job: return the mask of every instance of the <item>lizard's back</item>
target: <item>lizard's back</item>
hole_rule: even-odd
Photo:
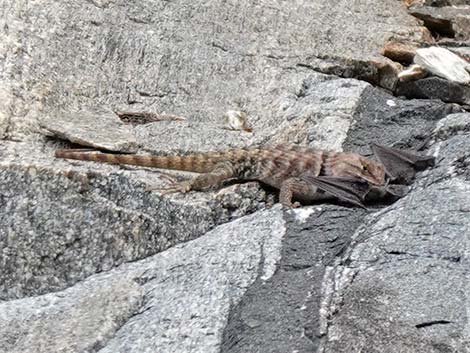
[[[324,155],[323,151],[298,146],[286,145],[278,145],[276,146],[259,148],[233,149],[222,152],[215,152],[199,153],[180,156],[179,155],[161,156],[101,153],[96,151],[70,150],[56,150],[56,157],[61,158],[83,160],[116,164],[124,164],[201,173],[209,173],[221,163],[230,162],[238,180],[258,180],[274,187],[278,188],[282,182],[290,177],[297,176],[308,170],[314,176],[320,175]]]

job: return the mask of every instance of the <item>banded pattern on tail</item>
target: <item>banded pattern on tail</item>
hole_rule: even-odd
[[[143,155],[103,153],[95,150],[79,149],[63,149],[55,151],[55,157],[60,158],[99,162],[103,163],[132,165],[156,168],[185,171],[200,173],[207,173],[212,171],[217,164],[228,159],[230,160],[237,161],[246,157],[247,150],[232,150],[225,153],[219,153],[213,152],[196,154],[192,154],[184,156],[165,156]]]

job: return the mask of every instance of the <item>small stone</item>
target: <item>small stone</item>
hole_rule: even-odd
[[[417,5],[422,5],[424,4],[424,0],[404,0],[405,5],[408,7],[414,6]]]
[[[447,49],[440,47],[430,47],[430,48],[417,49],[414,61],[415,63],[423,67],[427,70],[435,75],[446,79],[452,82],[458,83],[466,85],[470,84],[470,74],[467,70],[470,68],[469,63]]]
[[[382,55],[392,60],[403,63],[408,64],[412,63],[414,57],[417,49],[415,46],[398,42],[390,42],[383,48]]]
[[[106,110],[79,110],[75,111],[64,111],[42,117],[40,121],[40,126],[46,131],[45,134],[52,135],[79,145],[114,151],[127,152],[131,153],[137,151],[139,145],[131,129],[123,123],[113,112]]]
[[[226,118],[225,124],[225,128],[232,130],[238,130],[243,131],[252,132],[252,128],[248,122],[247,119],[247,115],[245,112],[232,110],[228,110],[224,115],[225,120]]]
[[[400,71],[402,66],[396,62],[386,59],[382,61],[380,60],[371,60],[370,63],[377,68],[377,83],[380,87],[391,90],[394,90],[398,81],[398,74]]]

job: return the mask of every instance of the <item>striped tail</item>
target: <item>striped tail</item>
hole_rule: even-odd
[[[107,163],[114,164],[122,164],[149,167],[202,173],[207,173],[213,170],[216,164],[222,160],[222,154],[218,153],[205,153],[182,156],[161,156],[143,155],[121,154],[103,153],[95,150],[81,149],[64,149],[55,151],[55,157],[60,158]]]

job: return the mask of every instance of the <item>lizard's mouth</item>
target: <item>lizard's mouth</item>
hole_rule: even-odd
[[[371,178],[367,180],[372,186],[382,187],[386,187],[389,183],[389,178],[384,178],[386,179],[380,178],[382,179],[376,178]]]

